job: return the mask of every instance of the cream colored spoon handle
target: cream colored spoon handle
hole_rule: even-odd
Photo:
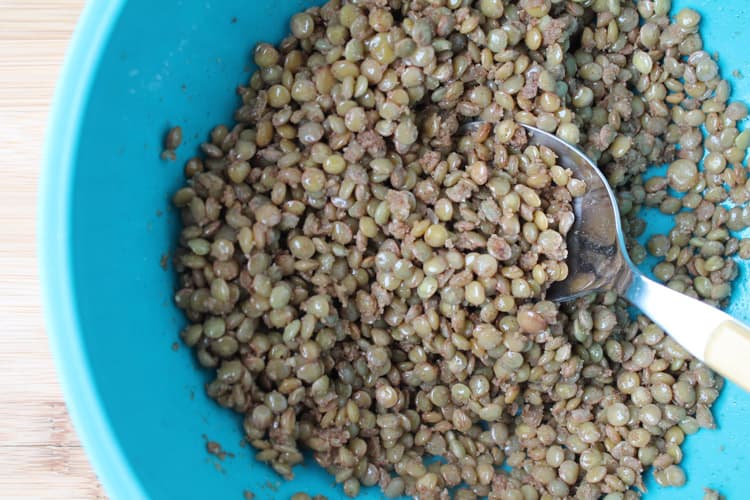
[[[714,370],[750,392],[750,328],[724,312],[700,301],[689,297],[647,278],[637,271],[633,270],[633,278],[625,294],[626,298],[693,355],[702,360]]]
[[[750,331],[748,327],[731,318],[718,325],[710,335],[705,352],[705,362],[715,370],[727,378],[735,382],[746,390],[750,392]]]

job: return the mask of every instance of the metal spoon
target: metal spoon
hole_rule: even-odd
[[[575,178],[586,181],[587,194],[574,200],[575,222],[567,236],[569,274],[565,280],[553,284],[547,291],[546,299],[560,302],[568,301],[592,292],[613,290],[637,307],[690,353],[746,390],[750,391],[750,328],[724,312],[653,281],[642,274],[628,257],[616,198],[604,176],[597,166],[578,149],[551,134],[524,124],[531,145],[546,146],[558,156],[558,164],[571,170]],[[469,133],[476,131],[484,122],[471,122],[462,126],[461,131]]]

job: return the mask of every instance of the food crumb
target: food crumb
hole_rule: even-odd
[[[238,19],[237,18],[235,15],[234,17],[232,17],[230,22],[232,23],[230,24],[236,24]]]
[[[320,495],[311,496],[307,493],[303,492],[299,492],[294,494],[290,497],[290,500],[329,500],[325,495]]]
[[[209,440],[205,434],[201,436],[206,440],[206,450],[211,454],[223,461],[227,457],[233,458],[234,454],[227,452],[223,450],[221,444],[215,441]]]
[[[173,342],[172,346],[171,347],[172,351],[176,352],[179,350],[180,346],[178,342]]]
[[[279,486],[279,484],[278,483],[274,483],[270,481],[266,481],[265,486],[266,488],[270,489],[275,492],[276,491],[278,490]]]
[[[163,211],[159,209],[157,209],[155,213],[155,214],[157,217],[161,217],[163,215]]]
[[[736,69],[732,71],[733,78],[734,77],[738,79],[743,79],[744,77],[744,76],[740,70]]]
[[[715,490],[710,488],[704,488],[704,493],[703,500],[721,500],[725,498],[725,497]]]
[[[244,500],[253,500],[255,496],[254,493],[251,492],[246,490],[246,491],[243,492],[243,496]]]
[[[169,257],[168,254],[162,254],[160,260],[160,266],[165,272],[168,268]]]
[[[226,453],[222,449],[220,444],[216,442],[212,441],[208,441],[206,444],[206,448],[208,452],[216,456],[222,461],[226,457]]]

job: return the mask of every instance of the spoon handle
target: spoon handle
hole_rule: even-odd
[[[703,361],[715,371],[734,382],[745,390],[750,392],[750,328],[731,316],[698,300],[689,297],[656,282],[633,269],[633,278],[629,287],[625,293],[626,298],[694,356]]]

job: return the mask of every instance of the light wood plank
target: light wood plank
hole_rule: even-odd
[[[105,494],[91,468],[68,417],[45,335],[40,304],[35,240],[39,170],[48,110],[67,45],[83,5],[84,0],[0,0],[0,150],[4,151],[0,167],[0,212],[3,221],[0,249],[0,321],[3,331],[0,337],[0,498],[77,499],[105,499]]]
[[[10,499],[32,498],[37,499],[104,499],[106,495],[94,476],[89,471],[89,464],[82,449],[77,446],[71,447],[47,445],[43,446],[0,447],[0,482],[0,497]]]

